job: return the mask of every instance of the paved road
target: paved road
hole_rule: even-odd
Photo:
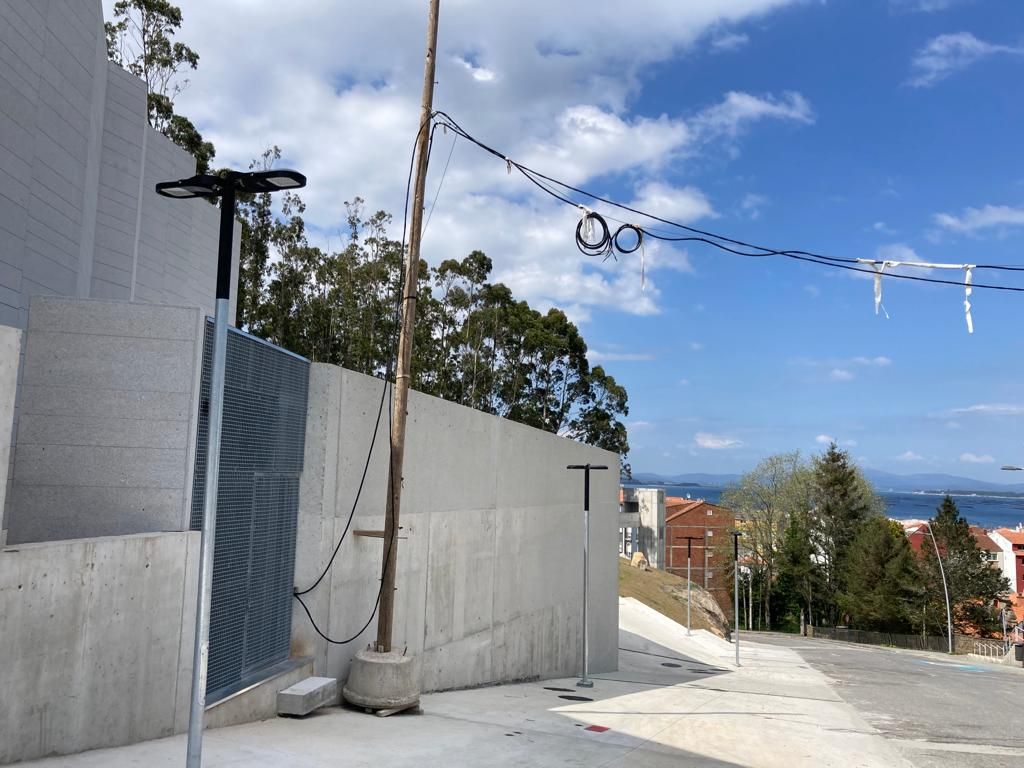
[[[959,657],[911,652],[770,633],[742,633],[753,642],[788,647],[831,680],[838,694],[920,768],[1021,768],[1024,764],[1024,671],[974,663]]]

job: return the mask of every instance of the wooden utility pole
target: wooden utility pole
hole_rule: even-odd
[[[381,595],[377,628],[376,651],[391,652],[400,509],[406,426],[417,297],[417,280],[421,241],[425,185],[428,159],[427,152],[433,101],[439,9],[439,0],[430,0],[420,123],[416,143],[416,168],[408,254],[403,284],[401,322],[391,425],[390,456],[390,490],[385,521]]]

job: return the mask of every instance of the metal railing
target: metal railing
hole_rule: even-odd
[[[844,627],[808,627],[809,635],[814,637],[863,644],[885,646],[914,650],[948,652],[949,642],[947,636],[925,636],[852,629]],[[956,652],[965,653],[970,646],[965,646],[965,642],[972,642],[977,639],[957,634],[954,646]]]
[[[1003,658],[1009,651],[1010,647],[1010,643],[999,640],[983,640],[974,642],[974,652],[976,655],[983,656],[987,658]]]

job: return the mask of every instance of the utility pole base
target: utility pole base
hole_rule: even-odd
[[[418,658],[397,652],[382,653],[370,650],[360,650],[352,660],[348,678],[343,688],[343,697],[349,703],[369,711],[382,710],[404,710],[418,705],[421,692],[421,668]]]

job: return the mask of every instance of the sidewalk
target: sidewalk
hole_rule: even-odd
[[[219,768],[228,766],[365,767],[414,766],[642,766],[652,768],[751,766],[794,768],[798,766],[856,766],[885,768],[907,766],[903,758],[834,693],[822,675],[808,668],[794,651],[741,641],[741,668],[734,668],[732,645],[704,631],[687,638],[685,629],[634,600],[620,600],[620,670],[595,677],[594,689],[577,689],[575,678],[424,695],[422,715],[398,715],[384,719],[340,708],[325,709],[303,720],[277,719],[206,732],[203,765]],[[97,768],[182,766],[186,739],[180,736],[136,745],[32,762],[33,768]],[[564,698],[577,696],[593,701],[577,701]]]

